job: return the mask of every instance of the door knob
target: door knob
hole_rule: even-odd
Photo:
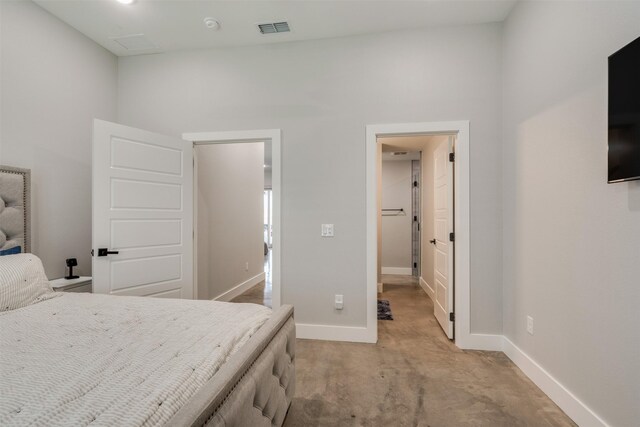
[[[436,243],[436,239],[432,239],[431,241],[430,239],[430,243],[435,245]]]
[[[98,257],[102,257],[113,254],[117,254],[120,252],[118,251],[111,251],[107,249],[109,248],[98,248]]]

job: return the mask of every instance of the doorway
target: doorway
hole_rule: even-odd
[[[263,222],[265,159],[270,147],[262,141],[238,144],[199,144],[194,146],[194,207],[197,230],[195,237],[195,255],[197,262],[196,273],[198,280],[195,298],[205,300],[230,301],[250,288],[265,282],[266,276],[264,257],[264,227]],[[270,299],[270,288],[263,287]]]
[[[409,285],[418,283],[433,301],[433,314],[448,338],[453,339],[454,287],[454,211],[453,201],[454,191],[453,175],[456,134],[429,134],[404,136],[383,136],[376,138],[382,149],[382,220],[381,233],[382,257],[378,262],[382,263],[382,282],[389,280]],[[405,268],[392,268],[388,267],[391,258],[398,264],[402,264]],[[389,202],[396,202],[401,208],[388,208]],[[386,274],[397,275],[391,277]]]
[[[384,139],[379,138],[378,143],[382,144],[381,181],[380,195],[381,199],[381,220],[380,235],[381,256],[379,260],[381,264],[381,274],[387,275],[416,276],[419,265],[419,246],[413,242],[418,243],[419,229],[418,225],[420,216],[419,207],[416,203],[420,195],[413,189],[419,189],[416,175],[420,162],[420,151],[386,144]]]
[[[188,133],[182,139],[115,123],[95,119],[93,128],[92,197],[92,212],[93,288],[95,293],[193,299],[197,294],[197,240],[197,199],[194,194],[196,182],[194,171],[194,144],[212,144],[271,143],[271,182],[272,191],[271,202],[271,248],[272,305],[274,309],[280,307],[280,257],[281,133],[280,129],[251,131]],[[262,189],[258,190],[258,210],[262,210]],[[262,241],[262,225],[258,224],[258,240]]]
[[[262,237],[261,252],[264,256],[263,264],[264,268],[265,292],[271,293],[271,304],[274,310],[281,305],[280,282],[280,262],[281,258],[280,233],[281,167],[280,159],[281,141],[281,133],[279,129],[271,130],[189,133],[183,134],[183,139],[191,141],[195,147],[212,144],[247,144],[264,143],[264,160],[262,166],[264,170],[264,184],[261,192],[262,196],[260,201],[264,216]],[[197,254],[194,258],[194,285],[197,291],[199,287],[198,267],[197,262]],[[249,282],[244,286],[240,287],[233,295],[229,295],[229,300],[255,285]],[[195,246],[197,249],[198,224],[196,220],[195,229]],[[194,181],[194,188],[197,195],[198,183]],[[193,209],[198,212],[197,206]]]
[[[273,261],[272,257],[273,251],[273,191],[271,185],[271,178],[272,172],[271,159],[267,159],[267,155],[265,151],[265,162],[264,166],[265,172],[265,176],[263,196],[263,230],[264,248],[263,252],[264,258],[264,273],[265,271],[264,287],[259,289],[262,299],[261,303],[271,308],[272,306],[272,275]],[[255,301],[260,302],[259,298]]]
[[[379,142],[379,138],[421,137],[428,136],[445,135],[455,141],[455,159],[451,150],[440,158],[448,162],[450,152],[456,165],[450,169],[451,179],[455,181],[456,189],[450,200],[451,209],[455,206],[455,216],[443,218],[438,223],[434,217],[434,233],[428,240],[433,240],[437,235],[436,244],[448,249],[453,247],[446,242],[455,239],[455,251],[447,251],[450,261],[440,255],[441,271],[449,271],[450,280],[455,279],[455,295],[451,286],[449,293],[450,297],[442,306],[450,310],[443,321],[447,335],[461,348],[467,348],[470,342],[469,283],[469,121],[457,122],[405,123],[399,124],[371,125],[366,128],[367,209],[367,329],[377,337],[377,318],[375,310],[377,305],[377,291],[381,269],[378,262],[380,249],[378,239],[382,205],[379,200],[380,177],[378,172],[382,159],[382,146]],[[428,236],[421,224],[421,241]],[[451,227],[441,227],[449,221]],[[437,233],[435,231],[437,224],[441,224]]]

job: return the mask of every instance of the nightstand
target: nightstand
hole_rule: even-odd
[[[76,279],[69,279],[62,278],[51,280],[50,279],[50,283],[54,291],[61,292],[83,292],[92,293],[92,277],[88,276],[82,276]]]

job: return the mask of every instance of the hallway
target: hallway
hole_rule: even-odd
[[[296,393],[286,421],[285,426],[492,426],[575,426],[573,422],[517,368],[505,355],[499,352],[462,351],[445,337],[434,316],[432,302],[411,276],[384,275],[384,291],[378,298],[389,300],[395,321],[379,321],[379,339],[377,345],[308,340],[297,340],[297,366]],[[259,292],[253,292],[255,303],[263,303]]]
[[[253,303],[267,306],[267,307],[272,308],[272,267],[271,269],[272,261],[272,252],[270,249],[268,253],[264,258],[264,265],[265,279],[256,285],[234,298],[231,302],[242,303]]]

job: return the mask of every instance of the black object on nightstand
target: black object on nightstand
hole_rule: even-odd
[[[77,264],[77,259],[75,258],[68,258],[70,259],[66,259],[66,264],[69,269],[69,275],[64,278],[68,280],[72,279],[76,279],[80,277],[78,276],[74,276],[73,273],[73,267],[78,265]]]

